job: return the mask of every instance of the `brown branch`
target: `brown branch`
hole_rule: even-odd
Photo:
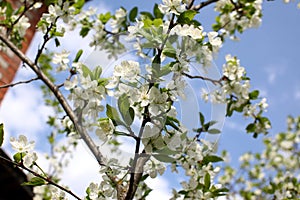
[[[80,135],[91,151],[100,165],[105,166],[104,159],[104,157],[88,133],[79,122],[78,118],[59,89],[54,84],[40,69],[35,63],[34,63],[22,52],[10,41],[2,34],[0,34],[0,40],[10,48],[21,60],[29,66],[44,83],[52,92],[55,96],[66,113],[70,118],[74,125],[77,131]]]
[[[106,166],[105,162],[105,158],[102,154],[99,148],[94,142],[90,136],[87,131],[82,125],[79,118],[78,117],[72,109],[63,95],[57,86],[42,72],[38,66],[34,63],[22,52],[11,42],[4,36],[0,32],[0,40],[10,48],[15,54],[35,72],[39,79],[43,81],[44,83],[51,91],[55,96],[64,110],[65,112],[73,123],[76,130],[79,134],[90,150],[96,159],[99,165],[104,166]],[[122,186],[123,185],[118,184],[118,180],[108,172],[106,172],[106,174],[109,178],[116,186],[118,194],[121,194],[124,190]],[[109,165],[108,168],[110,169]]]
[[[200,79],[212,82],[214,85],[218,85],[217,84],[221,86],[222,86],[222,82],[224,79],[224,77],[223,77],[218,80],[213,79],[206,77],[198,75],[197,76],[193,76],[188,74],[184,72],[182,72],[182,76],[183,75],[191,79]]]
[[[39,80],[39,77],[35,77],[37,78],[33,78],[29,80],[23,81],[21,81],[14,83],[3,85],[0,86],[0,89],[4,88],[13,87],[20,84],[26,84],[32,82],[36,80]]]
[[[79,197],[70,190],[69,190],[58,184],[52,181],[49,177],[45,177],[30,169],[23,165],[22,162],[20,163],[15,162],[4,157],[0,156],[1,159],[20,168],[21,168],[29,172],[35,176],[40,178],[47,182],[47,184],[53,185],[54,186],[67,193],[71,195],[75,198],[79,200],[81,200],[81,198]]]
[[[208,6],[209,5],[218,1],[219,0],[208,0],[206,1],[199,3],[201,4],[195,5],[190,7],[190,10],[194,10],[198,11],[204,7]]]

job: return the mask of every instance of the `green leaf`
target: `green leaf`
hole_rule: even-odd
[[[83,65],[82,66],[83,76],[86,77],[88,76],[93,77],[93,73],[91,71],[87,66]]]
[[[256,127],[256,124],[252,123],[250,123],[246,128],[247,133],[251,133],[255,131]]]
[[[2,122],[0,125],[0,148],[2,146],[4,139],[4,126]]]
[[[83,52],[83,51],[81,48],[77,53],[75,58],[73,62],[78,62]]]
[[[199,113],[201,126],[204,126],[205,119],[204,115],[200,112]]]
[[[153,154],[153,157],[162,162],[171,163],[175,162],[176,160],[173,158],[167,155],[161,154]]]
[[[166,75],[170,73],[171,71],[170,67],[170,63],[168,63],[168,64],[161,68],[159,75],[159,77],[165,76]]]
[[[13,10],[13,8],[11,4],[7,2],[6,5],[6,13],[5,13],[7,18],[10,18],[12,16],[14,8]]]
[[[163,50],[163,54],[171,58],[177,59],[175,58],[177,58],[176,51],[172,46],[171,47],[167,47]]]
[[[250,93],[249,94],[249,98],[253,100],[257,99],[259,95],[259,91],[257,90],[255,90]]]
[[[208,174],[207,172],[204,178],[204,183],[205,191],[208,191],[211,185],[211,180],[209,172]]]
[[[122,125],[123,125],[123,123],[120,118],[119,115],[118,111],[113,107],[107,104],[106,107],[106,113],[107,117],[109,117],[112,121],[115,126]]]
[[[178,153],[178,152],[172,150],[166,146],[167,147],[165,147],[162,149],[157,150],[154,152],[158,154],[169,155],[174,155]]]
[[[174,123],[177,123],[178,125],[179,121],[177,119],[169,116],[167,116],[166,120],[165,125],[168,125],[172,127],[176,130],[178,131],[179,129],[177,125]]]
[[[211,129],[207,131],[208,133],[213,134],[217,134],[221,133],[221,131],[217,129]]]
[[[33,177],[30,181],[22,183],[21,185],[26,185],[35,186],[39,186],[47,184],[47,182],[43,179],[39,177]]]
[[[227,191],[228,192],[230,191],[226,188],[218,188],[220,189],[216,189],[213,191],[211,192],[215,195],[213,196],[222,196],[226,195]]]
[[[209,155],[205,157],[204,158],[202,162],[205,164],[207,164],[211,162],[212,163],[216,162],[220,162],[224,160],[222,158],[215,155]]]
[[[181,24],[188,24],[192,21],[194,17],[197,13],[197,11],[192,10],[188,10],[186,11],[185,11],[179,15],[177,22]]]
[[[74,4],[73,5],[75,8],[80,9],[84,6],[85,2],[85,0],[76,0]]]
[[[60,46],[60,42],[58,38],[56,36],[54,39],[56,47],[59,47]]]
[[[15,162],[19,163],[23,160],[21,159],[27,154],[23,152],[21,153],[19,152],[15,154],[14,155],[13,157]]]
[[[130,126],[132,124],[134,117],[134,111],[130,106],[130,104],[128,96],[125,94],[124,94],[120,96],[118,100],[118,107],[122,117],[126,124],[126,125]]]
[[[112,17],[110,12],[108,12],[104,14],[100,14],[99,18],[102,23],[105,24],[109,21],[111,17]]]
[[[87,36],[88,32],[89,34],[90,28],[89,26],[83,26],[81,30],[80,31],[80,37],[81,35],[84,39],[85,36]]]
[[[155,18],[163,18],[164,15],[163,14],[160,10],[157,3],[156,5],[155,3],[153,10],[153,11]]]
[[[129,16],[129,20],[133,22],[135,22],[136,16],[137,18],[138,9],[139,8],[135,7],[130,11]]]
[[[163,20],[159,18],[160,19],[154,19],[152,23],[155,27],[161,27],[162,23],[163,25]]]
[[[98,80],[100,77],[102,73],[102,68],[99,66],[95,67],[95,68],[92,73],[93,74],[92,79],[93,80]]]
[[[154,20],[154,19],[153,15],[149,12],[140,12],[140,14],[150,19],[150,20]]]

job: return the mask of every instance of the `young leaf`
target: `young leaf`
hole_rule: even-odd
[[[221,133],[221,131],[217,129],[211,129],[207,131],[208,133],[213,134],[217,134]]]
[[[120,118],[119,115],[118,111],[113,107],[107,104],[106,107],[106,113],[107,117],[109,117],[112,121],[115,126],[119,125],[123,125],[123,123]]]
[[[155,3],[153,10],[153,11],[155,18],[163,18],[164,15],[163,14],[160,10],[157,3],[156,5]]]
[[[153,154],[153,157],[162,162],[171,163],[175,161],[175,159],[167,155],[161,154]]]
[[[99,18],[102,23],[105,24],[109,21],[111,17],[112,17],[110,12],[108,12],[104,14],[100,14]]]
[[[213,155],[209,155],[205,157],[204,158],[202,162],[205,164],[207,164],[211,162],[213,163],[216,162],[220,162],[224,160],[220,157]]]
[[[207,172],[204,178],[204,183],[205,191],[208,191],[211,185],[211,180],[209,172],[208,174]]]
[[[0,148],[2,146],[4,138],[4,126],[2,122],[0,125]]]
[[[197,11],[191,10],[187,10],[180,14],[177,21],[179,22],[177,23],[184,24],[188,24],[192,21],[194,17],[197,13]]]
[[[102,73],[102,68],[99,66],[95,67],[95,69],[93,71],[93,80],[95,80],[99,79]]]
[[[21,185],[26,185],[35,186],[39,186],[47,184],[47,182],[43,179],[39,177],[33,177],[30,181],[22,183]]]
[[[56,36],[55,39],[54,39],[56,47],[59,47],[60,46],[60,42],[58,38]]]
[[[137,18],[138,9],[139,8],[135,7],[130,11],[129,16],[129,20],[133,22],[135,22],[136,16]]]
[[[82,66],[83,76],[86,77],[89,75],[91,77],[93,77],[93,73],[91,71],[87,66],[83,65]]]
[[[249,98],[253,100],[257,99],[259,95],[259,91],[257,90],[255,90],[250,93],[249,94]]]
[[[20,163],[22,159],[22,158],[27,154],[23,152],[21,153],[19,152],[15,154],[14,155],[13,157],[15,162]]]
[[[126,124],[129,126],[132,124],[134,115],[134,111],[130,106],[129,99],[127,95],[125,94],[123,94],[123,95],[119,97],[118,102],[118,107],[122,117]]]
[[[200,112],[199,113],[201,126],[203,126],[205,121],[204,115]]]
[[[77,53],[75,58],[73,62],[78,62],[83,52],[83,51],[81,48]]]

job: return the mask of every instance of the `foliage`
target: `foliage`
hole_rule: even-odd
[[[72,153],[79,140],[83,140],[91,151],[98,162],[102,179],[97,183],[92,183],[87,187],[85,199],[89,200],[100,199],[145,199],[152,191],[144,180],[164,175],[167,166],[171,166],[172,173],[184,172],[186,177],[181,183],[181,188],[173,189],[171,199],[215,199],[224,195],[235,197],[239,195],[246,199],[265,198],[299,198],[299,177],[294,176],[299,165],[299,153],[297,149],[299,141],[299,119],[289,118],[289,131],[278,135],[275,141],[269,139],[265,139],[266,149],[262,154],[246,154],[242,159],[241,169],[248,177],[235,177],[234,169],[229,166],[224,169],[225,174],[216,181],[221,168],[218,164],[223,161],[224,156],[215,155],[215,144],[204,140],[202,134],[220,134],[221,131],[215,128],[216,121],[206,121],[203,113],[199,111],[199,127],[189,130],[182,123],[176,102],[186,97],[187,79],[197,79],[209,82],[217,87],[212,91],[202,93],[203,100],[226,105],[226,116],[230,117],[237,112],[253,121],[246,126],[245,131],[252,134],[255,138],[262,134],[267,134],[272,123],[263,115],[268,105],[265,98],[260,98],[258,90],[250,90],[250,80],[237,57],[227,54],[222,70],[222,76],[217,79],[203,76],[192,71],[191,63],[198,63],[199,70],[208,70],[214,58],[226,40],[250,28],[260,26],[262,14],[262,0],[245,1],[209,0],[197,4],[192,0],[165,0],[160,4],[155,4],[152,12],[140,11],[138,7],[133,7],[130,11],[122,7],[114,12],[97,13],[95,8],[83,9],[84,0],[67,1],[56,0],[47,2],[48,12],[44,13],[37,25],[37,29],[44,35],[34,59],[29,58],[19,51],[26,31],[30,25],[25,13],[32,9],[38,9],[43,3],[34,1],[22,1],[22,5],[15,11],[9,2],[0,2],[1,33],[0,38],[0,49],[4,52],[10,49],[32,70],[43,83],[42,88],[46,105],[53,108],[54,114],[48,118],[47,124],[51,127],[51,132],[47,137],[52,150],[46,158],[51,161],[53,171],[45,172],[38,164],[38,157],[34,149],[35,141],[29,141],[25,135],[9,139],[15,152],[13,164],[29,172],[29,181],[24,185],[34,185],[35,199],[65,199],[67,193],[77,199],[82,199],[60,184],[60,177],[67,162],[64,157]],[[59,51],[55,48],[46,51],[46,47],[52,40],[58,48],[61,44],[60,40],[67,33],[78,29],[82,38],[89,36],[91,47],[105,51],[109,58],[119,59],[118,55],[132,50],[132,43],[136,53],[135,59],[119,61],[114,67],[112,76],[106,78],[103,74],[103,66],[92,67],[85,65],[81,59],[84,50],[79,50],[73,54],[67,50]],[[134,142],[133,155],[123,167],[118,159],[103,156],[101,149],[94,141],[98,139],[108,145],[112,152],[121,153],[120,146],[128,139]],[[212,28],[202,26],[200,9],[213,3],[218,14]],[[65,136],[67,142],[61,145],[61,136]],[[1,123],[0,136],[2,145],[3,127]],[[272,168],[274,172],[263,172]],[[116,99],[116,104],[112,103],[111,99]],[[63,76],[64,84],[59,83]]]

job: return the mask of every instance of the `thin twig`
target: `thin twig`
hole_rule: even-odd
[[[49,27],[48,26],[45,35],[44,33],[43,39],[43,43],[40,48],[39,48],[36,56],[34,62],[37,66],[38,62],[38,60],[42,53],[47,43],[51,38],[50,36],[49,38],[49,33],[52,28],[56,22],[59,18],[60,17],[56,17],[54,21],[54,22],[51,23]]]
[[[37,78],[33,78],[29,80],[23,81],[21,81],[14,83],[3,85],[0,86],[0,89],[4,88],[13,87],[20,84],[26,84],[34,81],[39,80],[39,77],[35,77]]]
[[[208,0],[206,1],[200,3],[200,4],[192,6],[190,9],[190,10],[194,10],[198,11],[204,7],[208,6],[209,5],[218,1],[220,0]]]
[[[222,80],[224,80],[224,79],[223,77],[218,80],[213,79],[206,77],[198,75],[196,76],[190,75],[184,72],[182,72],[182,76],[183,75],[191,79],[200,79],[212,82],[214,85],[220,84],[218,85],[222,86]]]

